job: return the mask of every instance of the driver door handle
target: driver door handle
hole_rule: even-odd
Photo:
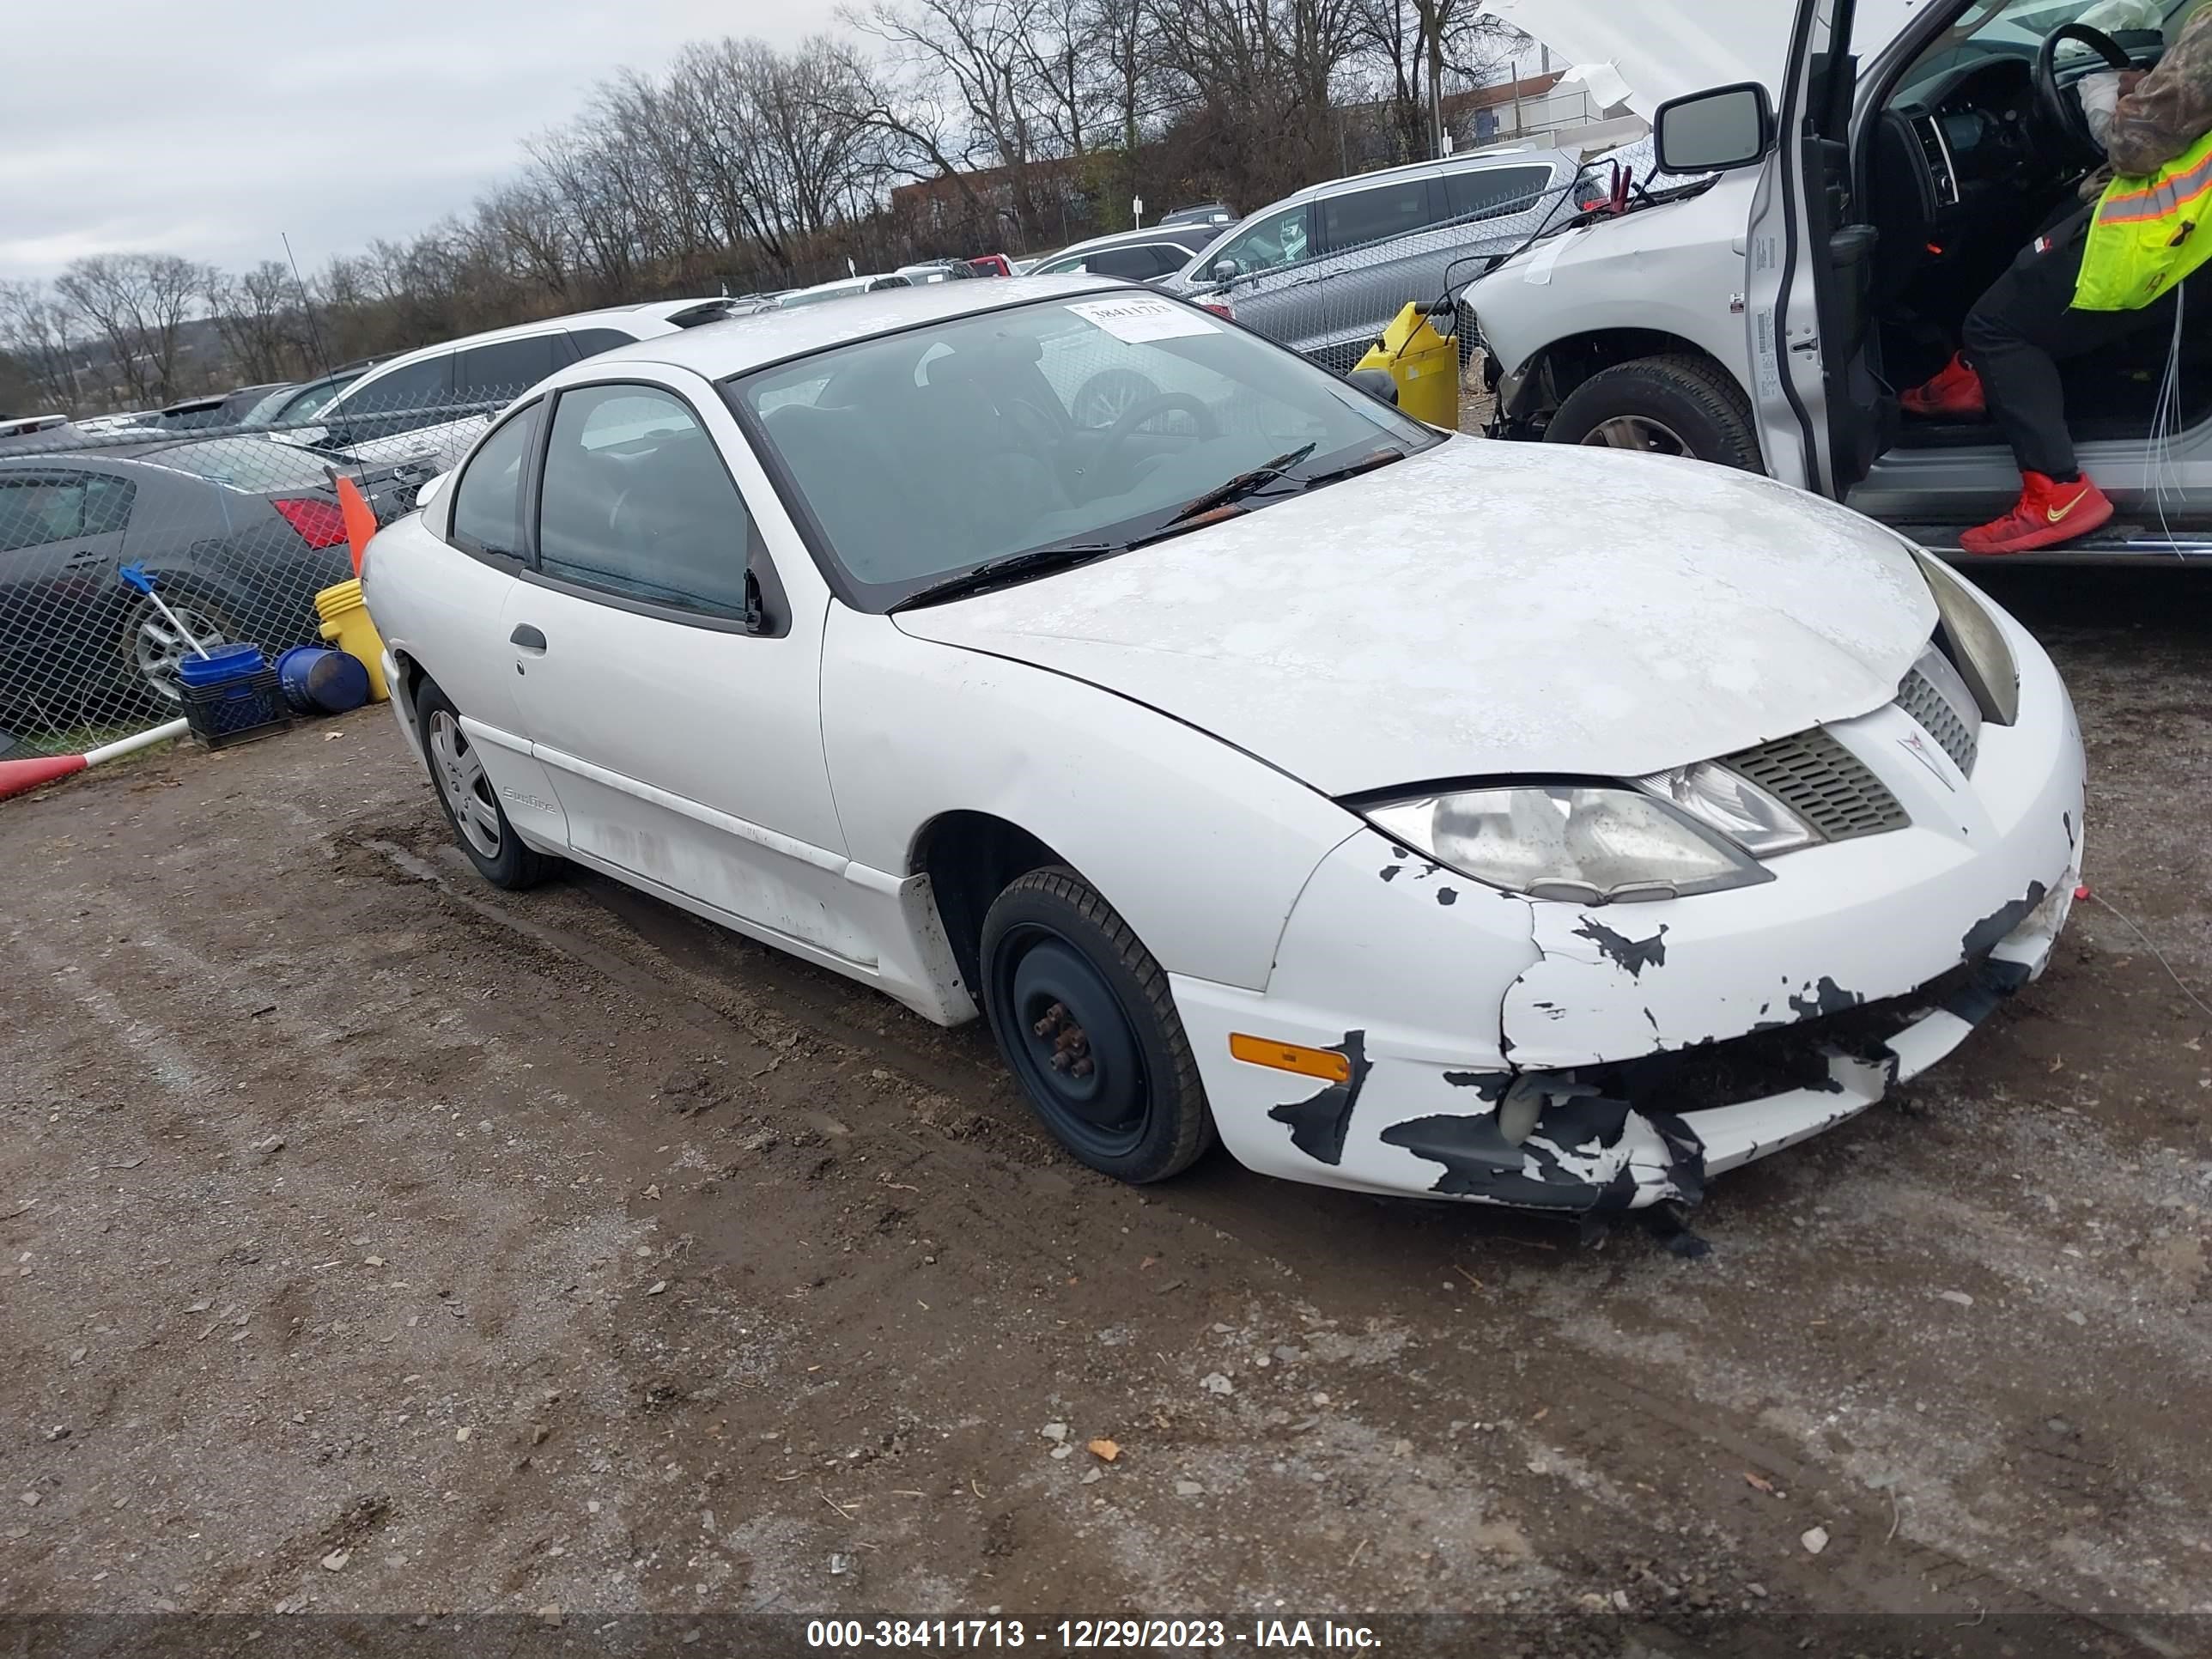
[[[545,635],[538,628],[527,623],[518,623],[511,632],[510,642],[524,650],[542,653],[547,649],[548,642]]]

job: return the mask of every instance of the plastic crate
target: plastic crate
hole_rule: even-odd
[[[191,734],[206,748],[216,749],[257,738],[289,728],[293,719],[282,694],[278,675],[273,667],[212,686],[180,685],[183,710]]]

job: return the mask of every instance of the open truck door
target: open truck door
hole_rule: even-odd
[[[1762,187],[1754,199],[1746,246],[1746,317],[1753,373],[1751,392],[1763,450],[1774,473],[1832,498],[1843,500],[1887,445],[1895,404],[1877,384],[1866,362],[1877,238],[1857,194],[1851,158],[1850,125],[1859,62],[1849,49],[1857,0],[1800,0],[1775,113],[1776,140]]]
[[[1849,139],[1857,62],[1847,49],[1856,0],[1799,0],[1784,65],[1775,86],[1753,79],[1669,100],[1654,112],[1655,146],[1659,167],[1667,173],[1695,173],[1759,168],[1741,252],[1744,260],[1741,300],[1751,374],[1748,391],[1761,451],[1770,474],[1839,501],[1865,475],[1881,446],[1887,400],[1864,362],[1877,233],[1858,210]]]

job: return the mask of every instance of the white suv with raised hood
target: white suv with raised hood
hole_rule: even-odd
[[[1626,213],[1589,212],[1493,267],[1464,291],[1487,355],[1495,434],[1674,453],[1747,468],[1843,501],[1950,556],[1960,532],[2005,509],[2021,489],[2013,458],[1993,424],[1902,422],[1895,394],[1935,374],[1955,348],[1965,313],[2100,161],[2074,87],[2107,64],[2153,66],[2176,37],[2195,0],[1492,0],[1488,7],[1577,60],[1593,88],[1651,119],[1668,185],[1635,193]],[[2064,363],[2068,415],[2086,472],[2100,482],[2120,511],[2098,535],[2037,556],[2089,562],[2212,557],[2212,326],[2197,326],[2185,298],[2181,329],[2150,329],[2112,349]]]

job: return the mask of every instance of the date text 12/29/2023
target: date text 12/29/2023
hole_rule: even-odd
[[[1237,1622],[1199,1619],[1066,1619],[1052,1621],[995,1617],[979,1619],[877,1620],[834,1619],[809,1620],[805,1638],[808,1648],[838,1653],[890,1650],[946,1650],[1039,1647],[1049,1651],[1187,1651],[1236,1647],[1286,1653],[1362,1650],[1380,1646],[1376,1634],[1366,1626],[1329,1620],[1255,1620]]]

